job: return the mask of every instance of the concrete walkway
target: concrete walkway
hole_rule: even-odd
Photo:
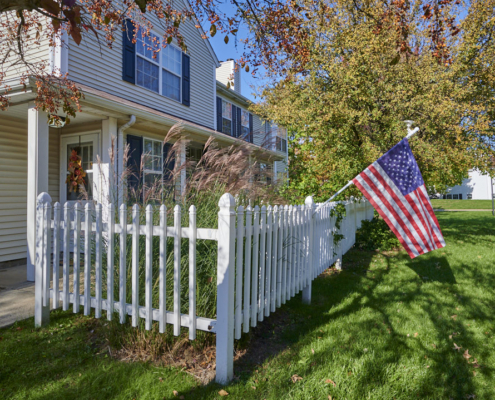
[[[10,325],[19,320],[25,319],[34,316],[34,303],[35,289],[34,282],[30,282],[26,281],[26,265],[22,264],[17,266],[0,267],[0,328]]]

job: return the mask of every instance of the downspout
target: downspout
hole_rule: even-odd
[[[118,194],[118,202],[119,208],[123,201],[123,191],[121,175],[123,174],[124,167],[123,163],[124,163],[123,157],[124,153],[124,144],[123,135],[124,131],[133,125],[136,121],[135,115],[131,115],[129,121],[123,125],[118,129],[117,142],[117,149],[118,157],[116,169],[117,182]]]

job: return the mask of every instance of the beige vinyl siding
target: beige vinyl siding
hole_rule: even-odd
[[[214,129],[214,91],[215,77],[214,70],[215,62],[204,40],[192,21],[188,21],[180,26],[185,37],[190,59],[190,72],[191,86],[189,107],[152,91],[122,80],[122,32],[116,32],[116,39],[111,50],[103,44],[101,50],[96,40],[90,35],[85,35],[79,47],[70,39],[69,60],[69,77],[74,81],[108,93],[199,124]],[[153,25],[158,27],[159,23],[153,20]],[[182,7],[176,3],[175,7]],[[156,33],[161,34],[157,28]]]
[[[29,40],[23,37],[23,43],[26,51],[24,57],[27,63],[34,63],[34,68],[37,68],[36,63],[42,60],[46,61],[48,66],[49,58],[49,49],[50,49],[48,37],[46,35],[47,30],[46,21],[42,22],[43,27],[39,42],[36,41],[35,29],[32,27]],[[19,62],[19,58],[15,56],[9,56],[5,61],[0,64],[0,69],[5,75],[3,79],[6,80],[17,78],[27,74],[33,74],[34,71],[29,69],[23,62]],[[0,21],[6,17],[4,15],[0,17]],[[2,51],[5,50],[2,46]]]
[[[27,199],[27,123],[24,121],[12,120],[1,118],[0,123],[0,262],[24,258],[26,257],[26,221]]]
[[[27,184],[27,170],[28,166],[27,153],[27,141],[28,137],[27,126],[27,121],[11,119],[1,116],[0,121],[0,262],[25,258],[27,249],[26,244]],[[55,129],[51,129],[49,139],[49,192],[54,202],[59,200],[59,134]]]

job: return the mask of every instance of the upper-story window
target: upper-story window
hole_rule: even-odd
[[[231,135],[232,133],[232,104],[223,100],[222,101],[222,132],[226,134]]]
[[[141,29],[139,29],[136,39],[136,83],[141,86],[180,102],[181,98],[182,58],[182,52],[177,48],[169,43],[166,48],[162,48],[158,36],[152,33],[143,37]]]

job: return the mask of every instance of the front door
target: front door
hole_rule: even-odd
[[[97,192],[96,180],[94,175],[96,163],[96,156],[98,153],[98,133],[86,134],[75,136],[61,137],[61,150],[60,195],[61,203],[69,202],[72,203],[78,201],[84,202],[96,200],[95,195]],[[80,158],[81,166],[86,175],[83,179],[83,183],[76,185],[66,182],[70,174],[69,167],[70,159],[73,154]]]

